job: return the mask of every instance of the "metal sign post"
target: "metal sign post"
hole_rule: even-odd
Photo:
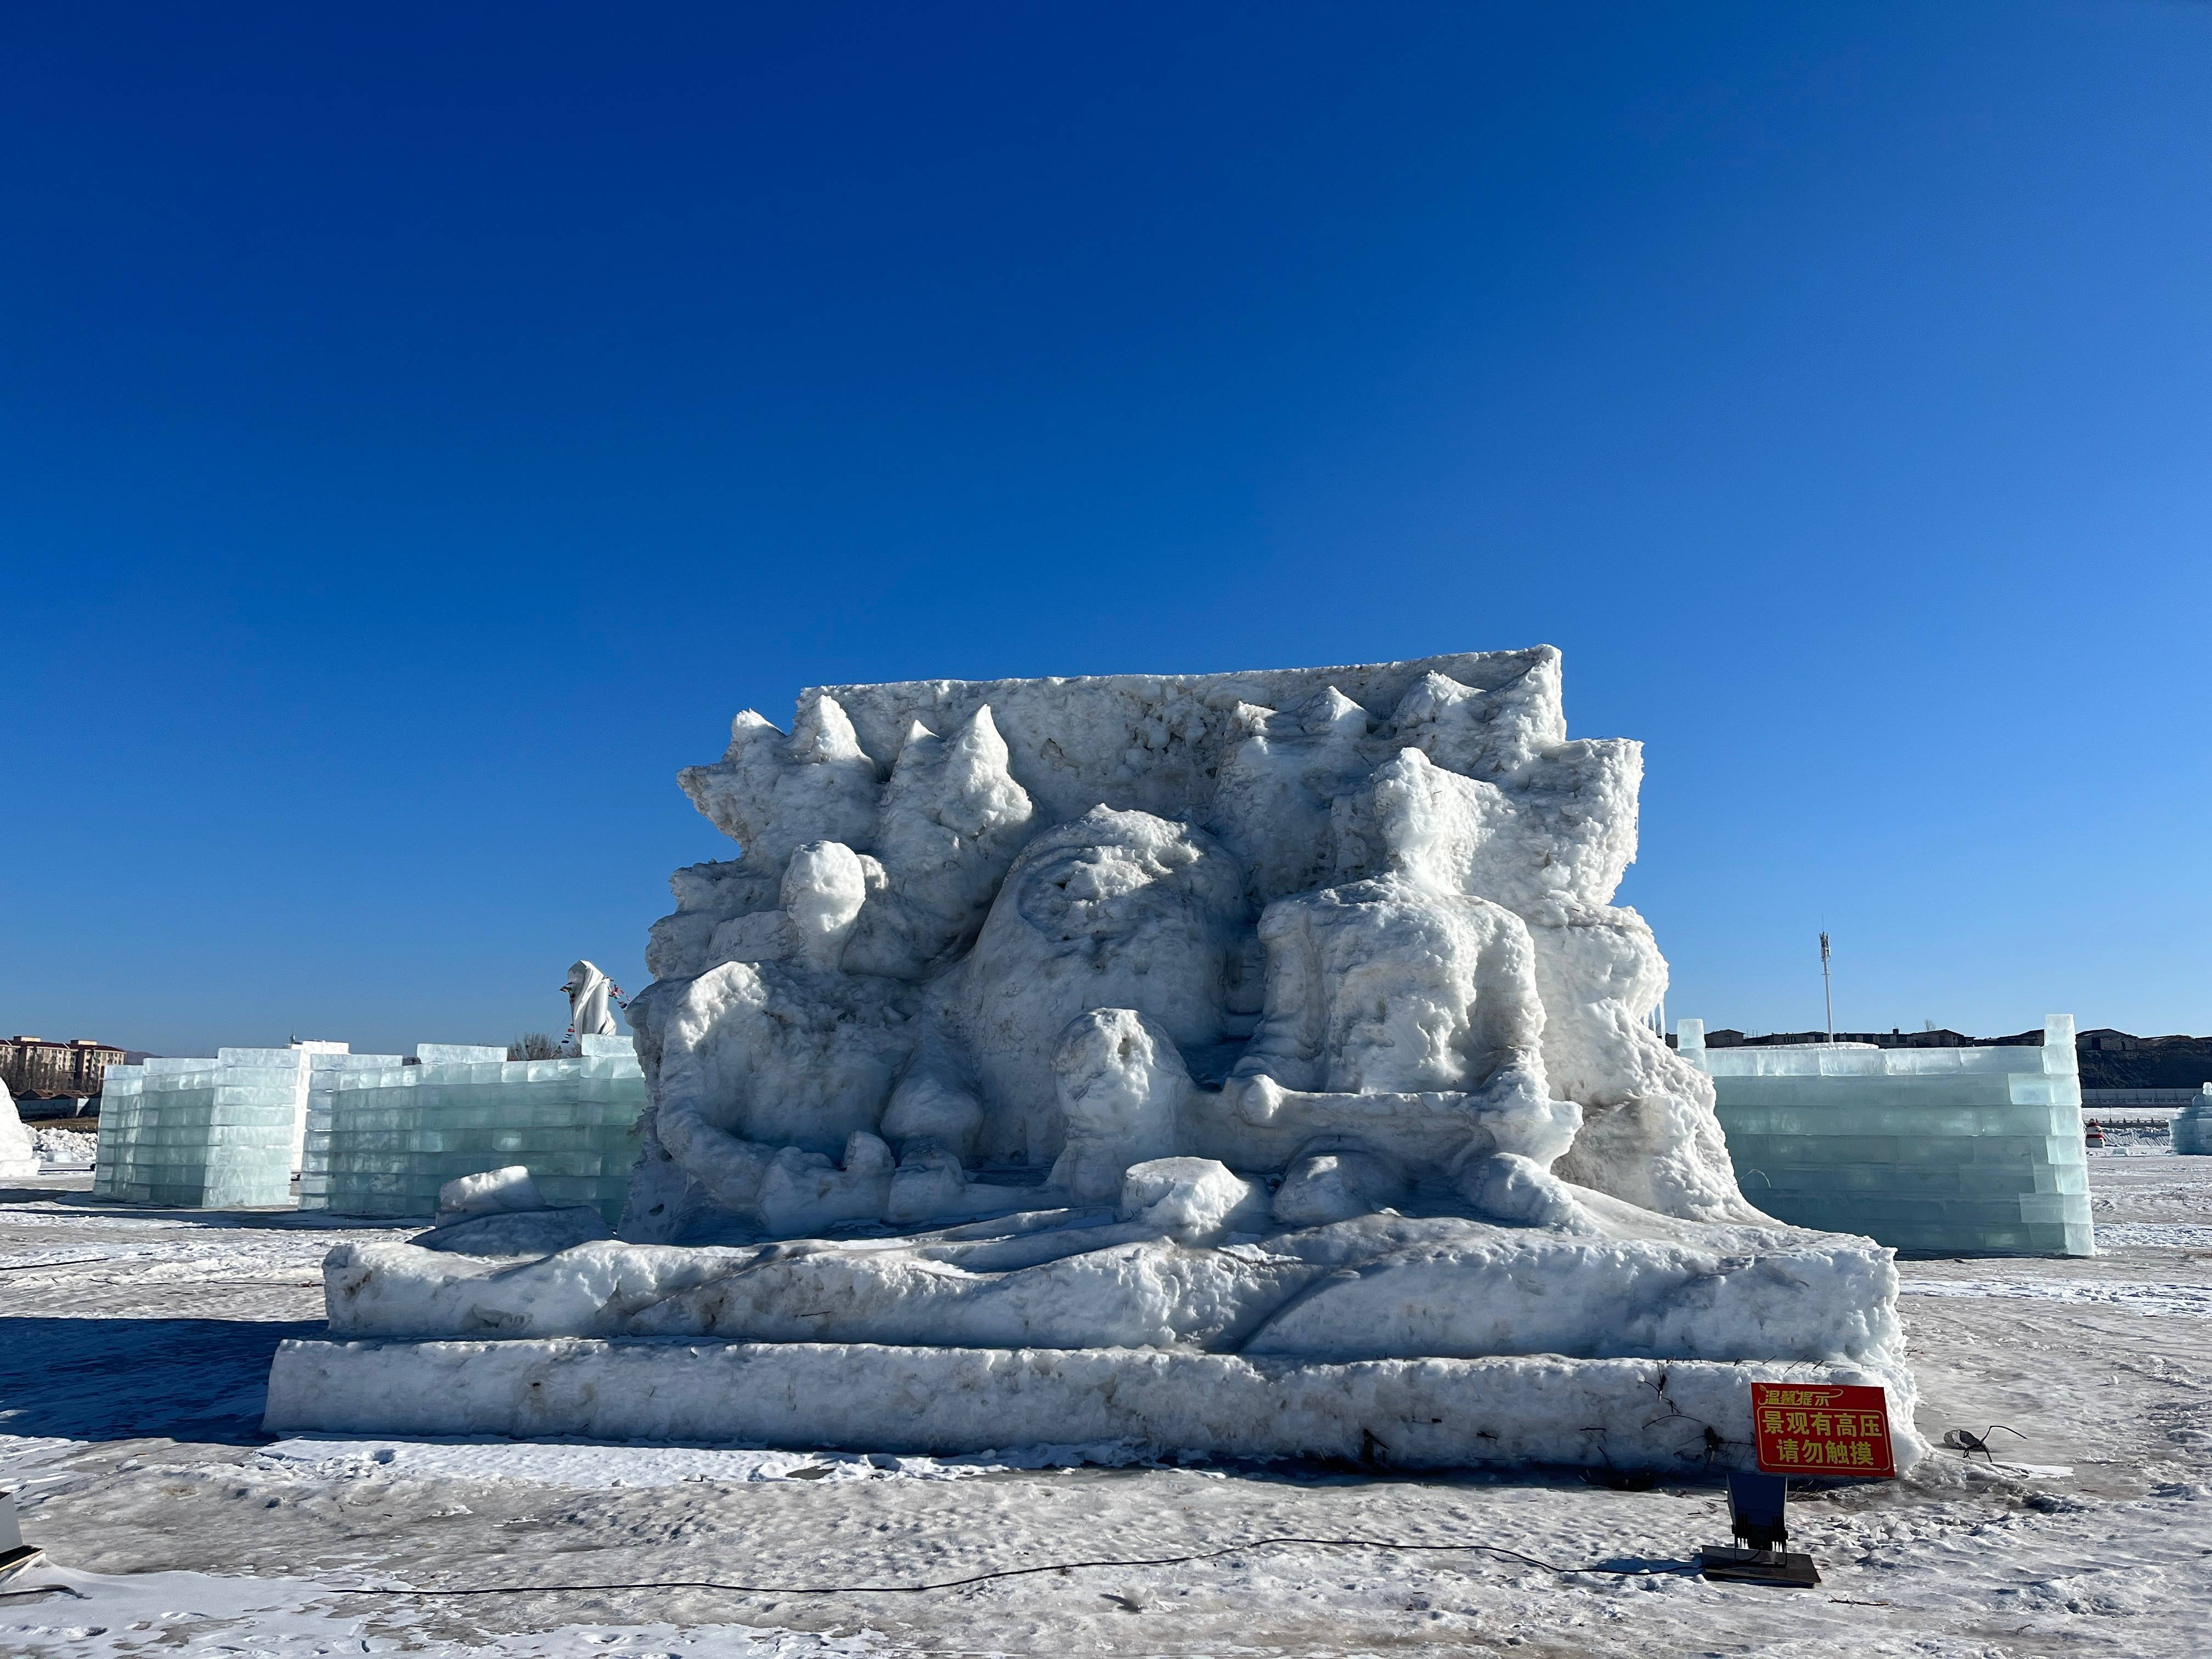
[[[1812,1588],[1820,1582],[1810,1554],[1787,1551],[1786,1498],[1789,1476],[1856,1479],[1895,1478],[1885,1390],[1876,1386],[1806,1385],[1755,1382],[1751,1385],[1757,1472],[1732,1472],[1728,1478],[1732,1534],[1741,1544],[1702,1547],[1700,1565],[1707,1579]]]
[[[1832,1009],[1832,994],[1830,967],[1831,955],[1829,935],[1825,930],[1820,933],[1820,950],[1823,975],[1827,1040],[1831,1045],[1835,1042],[1835,1025]]]

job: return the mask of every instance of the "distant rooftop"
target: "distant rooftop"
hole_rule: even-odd
[[[2196,1089],[2212,1079],[2212,1037],[2182,1035],[2142,1036],[2111,1028],[2094,1028],[2075,1034],[2082,1088],[2087,1089]],[[1897,1028],[1878,1032],[1838,1030],[1832,1035],[1836,1042],[1868,1045],[1881,1048],[1937,1048],[2039,1046],[2045,1038],[2040,1025],[2021,1033],[1979,1037],[1942,1028],[1911,1030]],[[1708,1029],[1704,1038],[1708,1048],[1793,1047],[1828,1042],[1830,1034],[1818,1030],[1753,1035],[1730,1028]],[[1665,1038],[1671,1048],[1677,1041],[1671,1033]]]
[[[2016,1034],[1977,1037],[1944,1028],[1907,1030],[1894,1027],[1886,1033],[1838,1030],[1832,1035],[1821,1030],[1752,1035],[1732,1028],[1708,1029],[1705,1039],[1708,1048],[1759,1046],[1802,1046],[1832,1042],[1885,1048],[1930,1048],[2040,1046],[2045,1037],[2040,1026]],[[2077,1048],[2090,1052],[2130,1053],[2174,1045],[2212,1044],[2212,1038],[2180,1035],[2140,1036],[2110,1028],[2098,1028],[2077,1032]],[[1668,1038],[1670,1047],[1675,1042],[1671,1033]]]

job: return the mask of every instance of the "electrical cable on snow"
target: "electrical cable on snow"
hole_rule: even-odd
[[[1694,1563],[1652,1567],[1561,1566],[1507,1547],[1480,1544],[1419,1544],[1383,1540],[1284,1536],[1249,1540],[1212,1551],[1159,1558],[1075,1560],[987,1571],[951,1580],[918,1584],[800,1586],[738,1584],[713,1581],[663,1581],[585,1584],[517,1585],[421,1589],[387,1588],[349,1589],[324,1585],[342,1594],[452,1598],[477,1595],[610,1592],[629,1590],[703,1589],[760,1595],[913,1594],[953,1589],[994,1580],[1091,1568],[1152,1567],[1206,1561],[1263,1547],[1298,1545],[1409,1552],[1476,1552],[1501,1556],[1561,1575],[1592,1573],[1624,1577],[1694,1573],[1700,1570]]]
[[[116,1258],[82,1258],[55,1262],[35,1262],[0,1264],[0,1271],[29,1271],[43,1268],[100,1264],[111,1261]]]

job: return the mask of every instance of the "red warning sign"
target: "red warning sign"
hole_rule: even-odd
[[[1753,1382],[1751,1389],[1758,1468],[1763,1473],[1835,1477],[1892,1478],[1895,1476],[1885,1391],[1881,1387],[1854,1385],[1808,1385]]]

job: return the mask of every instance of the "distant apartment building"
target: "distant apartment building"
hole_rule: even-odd
[[[34,1036],[19,1035],[0,1042],[0,1081],[18,1103],[48,1100],[75,1102],[100,1095],[106,1067],[124,1062],[126,1051],[88,1039],[49,1041]]]

